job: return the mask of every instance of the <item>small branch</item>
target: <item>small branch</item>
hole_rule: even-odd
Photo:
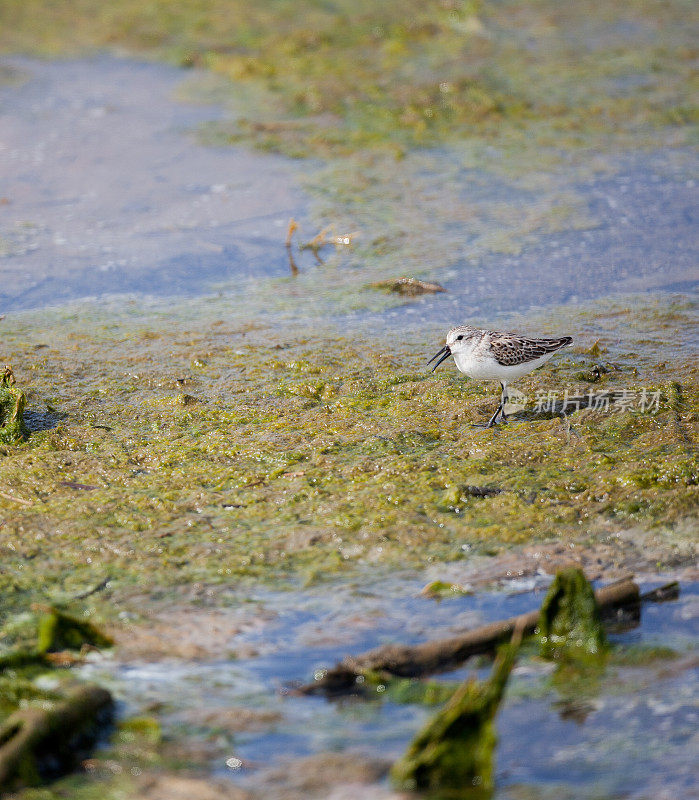
[[[21,504],[30,506],[33,505],[33,502],[20,497],[18,497],[2,491],[0,491],[0,497],[1,497],[10,501],[17,502]]]
[[[647,592],[640,596],[640,600],[650,602],[663,602],[677,600],[680,594],[680,585],[678,581],[674,581]]]
[[[105,589],[111,580],[112,580],[110,576],[108,576],[97,585],[73,597],[73,601],[78,600],[82,600]]]

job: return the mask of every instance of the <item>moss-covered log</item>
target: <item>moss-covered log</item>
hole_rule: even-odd
[[[31,707],[19,710],[10,716],[0,728],[0,793],[24,786],[32,786],[72,769],[93,745],[106,724],[110,722],[113,706],[111,694],[100,686],[88,685],[76,690],[63,701],[48,707]]]
[[[24,440],[28,435],[28,431],[24,422],[23,416],[26,403],[26,394],[17,387],[14,375],[11,366],[6,366],[0,373],[0,443],[9,444],[15,444]]]
[[[389,674],[401,677],[417,677],[446,670],[457,666],[473,655],[493,653],[498,646],[510,639],[515,629],[520,628],[525,636],[534,632],[539,622],[539,609],[528,613],[486,625],[446,639],[440,639],[413,646],[397,645],[386,645],[346,659],[314,682],[299,688],[299,692],[305,694],[317,693],[336,694],[354,690],[357,686],[356,679],[368,672]],[[639,600],[639,587],[630,579],[626,579],[597,590],[594,595],[600,609],[604,610],[637,604]]]
[[[505,646],[500,650],[489,679],[480,683],[475,680],[464,681],[447,703],[428,723],[414,739],[405,755],[392,768],[392,777],[401,788],[437,793],[440,798],[480,798],[489,796],[494,786],[493,756],[497,738],[494,719],[514,663],[520,635],[517,641]]]
[[[602,623],[600,609],[592,587],[579,568],[572,567],[557,573],[541,606],[537,628],[542,656],[549,658],[570,657],[598,657],[606,651],[606,637]]]

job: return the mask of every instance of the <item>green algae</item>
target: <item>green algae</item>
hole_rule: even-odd
[[[418,567],[533,540],[603,542],[615,533],[639,526],[658,542],[657,562],[682,560],[685,524],[695,514],[696,455],[688,445],[698,396],[694,365],[680,353],[660,368],[660,348],[667,329],[683,329],[693,310],[681,306],[662,311],[653,306],[579,314],[580,348],[518,384],[527,395],[570,387],[588,356],[585,329],[588,325],[622,369],[604,376],[605,388],[658,389],[662,395],[657,411],[582,412],[568,416],[575,435],[568,435],[559,418],[521,414],[500,430],[486,432],[470,428],[493,410],[494,392],[487,384],[462,381],[455,372],[430,375],[420,365],[439,338],[402,336],[399,342],[333,328],[209,325],[224,309],[184,306],[179,323],[150,309],[147,326],[137,317],[100,316],[99,324],[67,312],[50,323],[55,346],[35,351],[33,345],[45,336],[42,322],[30,316],[5,341],[15,363],[24,363],[23,383],[30,388],[30,408],[50,403],[62,417],[3,457],[4,488],[0,500],[5,525],[0,529],[2,613],[18,612],[31,601],[62,603],[113,576],[108,589],[89,598],[88,605],[113,620],[112,598],[191,583],[233,584],[248,579],[286,583],[324,579],[369,565]],[[637,327],[658,341],[635,355]],[[500,493],[475,498],[467,487],[502,488]],[[202,402],[182,404],[183,383]],[[671,401],[676,383],[682,383],[682,407]]]
[[[0,722],[22,704],[33,701],[55,701],[61,697],[60,692],[39,687],[35,682],[24,675],[13,674],[8,676],[3,674],[0,678]]]
[[[440,705],[448,701],[458,689],[460,684],[454,681],[446,682],[408,678],[400,678],[390,675],[366,671],[359,678],[357,684],[359,688],[374,692],[384,700],[399,704],[418,704],[427,706]]]
[[[481,683],[471,680],[463,683],[451,697],[443,709],[438,712],[417,735],[402,758],[393,766],[391,774],[394,781],[401,788],[426,792],[428,796],[444,798],[488,798],[494,789],[493,755],[497,740],[494,722],[517,652],[517,645],[511,644],[501,648],[489,679]]]
[[[439,600],[452,597],[473,594],[472,590],[459,584],[438,580],[434,580],[427,584],[422,590],[421,595],[434,599]]]
[[[604,657],[607,647],[606,637],[593,589],[579,568],[569,568],[557,572],[542,605],[537,630],[543,657],[548,658],[579,660]]]
[[[26,403],[26,394],[16,386],[16,382],[11,367],[5,367],[0,376],[0,443],[9,444],[16,444],[22,441],[27,437],[28,433],[24,420],[24,411]]]

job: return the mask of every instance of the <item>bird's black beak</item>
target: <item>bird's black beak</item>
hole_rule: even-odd
[[[441,363],[446,359],[452,355],[451,351],[448,345],[445,345],[442,349],[431,358],[427,363],[429,365],[433,361],[438,358],[440,358],[433,367],[432,372],[434,372]]]

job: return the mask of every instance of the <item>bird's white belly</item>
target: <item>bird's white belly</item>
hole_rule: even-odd
[[[457,368],[468,377],[479,380],[489,380],[512,381],[529,373],[550,359],[554,355],[553,351],[526,363],[508,366],[499,364],[493,357],[482,357],[472,354],[457,353],[454,357]]]

